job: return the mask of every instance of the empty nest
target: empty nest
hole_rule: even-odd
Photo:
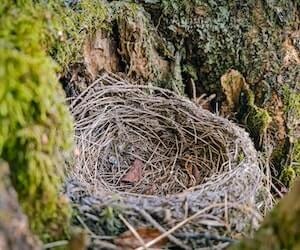
[[[66,192],[78,209],[81,223],[88,227],[92,235],[103,236],[119,235],[130,225],[135,228],[154,228],[163,234],[168,238],[170,246],[175,245],[185,249],[191,249],[196,246],[212,246],[223,249],[240,233],[249,233],[257,227],[261,218],[272,203],[266,178],[258,163],[258,156],[248,135],[245,131],[226,119],[217,116],[201,108],[186,98],[164,89],[150,86],[132,85],[114,75],[105,73],[84,91],[74,98],[70,106],[75,120],[75,126],[77,146],[74,165],[71,171],[67,185]],[[106,248],[118,247],[118,241],[111,239],[108,243],[98,239],[91,242],[97,247]],[[111,212],[110,222],[106,221],[107,209]]]

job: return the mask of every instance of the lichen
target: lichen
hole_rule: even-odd
[[[155,1],[147,1],[145,8],[151,13],[153,21],[157,26],[161,34],[170,42],[174,43],[175,47],[180,45],[181,39],[184,40],[183,46],[187,52],[183,59],[185,63],[193,65],[197,70],[197,79],[196,84],[203,86],[206,91],[213,92],[220,92],[220,78],[228,69],[233,68],[239,71],[243,75],[250,86],[255,85],[262,80],[270,81],[272,88],[279,85],[278,79],[274,76],[278,74],[282,65],[282,58],[279,52],[283,42],[284,37],[282,29],[290,31],[297,30],[299,19],[297,11],[298,1],[263,1],[253,0],[245,2],[237,1],[209,0],[186,0],[182,1],[160,0]]]
[[[1,3],[0,14],[0,63],[1,67],[0,74],[0,156],[10,164],[12,182],[17,192],[22,207],[29,218],[30,225],[33,231],[46,241],[61,238],[66,232],[69,225],[69,206],[67,200],[59,194],[64,171],[64,159],[73,143],[72,120],[65,103],[64,94],[56,76],[57,66],[47,55],[43,46],[45,37],[44,21],[41,17],[46,13],[31,1],[17,1],[13,3],[8,0]]]

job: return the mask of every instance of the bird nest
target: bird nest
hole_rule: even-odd
[[[150,86],[132,85],[121,79],[106,73],[75,98],[71,104],[71,111],[74,116],[77,146],[74,165],[70,173],[66,191],[78,210],[77,220],[91,233],[93,247],[104,249],[141,249],[150,248],[167,240],[160,248],[176,246],[185,249],[207,246],[221,248],[228,246],[238,235],[251,233],[258,225],[262,216],[271,203],[265,176],[259,165],[257,153],[247,133],[230,121],[208,112],[186,98],[164,89]],[[146,230],[147,240],[140,230]],[[154,236],[149,238],[149,229]]]

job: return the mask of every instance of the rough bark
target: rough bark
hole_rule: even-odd
[[[7,164],[0,160],[0,250],[37,250],[41,249],[40,243],[38,241],[35,236],[31,233],[28,225],[26,216],[22,212],[17,199],[17,195],[10,182],[9,169]]]

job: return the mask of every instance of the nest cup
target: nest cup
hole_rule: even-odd
[[[218,241],[218,237],[232,237],[237,233],[250,231],[256,228],[262,215],[271,204],[266,178],[258,163],[257,154],[246,132],[232,123],[201,108],[186,98],[164,89],[148,86],[132,85],[114,75],[104,74],[71,102],[71,111],[75,119],[75,127],[78,151],[75,160],[75,165],[71,172],[67,192],[70,198],[78,205],[84,219],[94,233],[101,235],[108,235],[111,230],[95,228],[91,218],[86,213],[98,214],[108,207],[116,208],[134,228],[154,227],[162,233],[173,228],[179,223],[186,220],[173,235],[167,235],[171,244],[186,246],[193,244],[199,246],[207,245],[207,233],[204,239],[198,235],[205,232],[213,235],[210,245],[228,246],[228,242]]]

